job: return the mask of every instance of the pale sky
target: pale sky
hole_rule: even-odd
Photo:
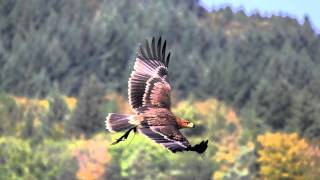
[[[227,5],[231,5],[234,10],[242,9],[249,15],[257,10],[259,11],[262,16],[269,16],[273,14],[279,15],[280,13],[297,19],[301,23],[302,23],[305,15],[307,15],[312,24],[315,31],[319,33],[320,31],[320,0],[200,0],[200,3],[208,9],[215,8],[223,7]]]

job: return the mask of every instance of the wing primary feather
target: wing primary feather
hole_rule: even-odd
[[[155,38],[153,36],[152,41],[152,47],[153,59],[156,60],[157,59],[156,48],[155,42]]]
[[[170,92],[171,90],[168,78],[168,73],[167,69],[169,62],[170,57],[170,53],[166,53],[166,40],[161,37],[157,38],[154,37],[150,40],[146,39],[144,43],[139,44],[136,61],[135,60],[134,69],[131,74],[128,83],[128,93],[129,103],[135,112],[139,108],[145,105],[150,105],[160,107],[166,107],[170,108]],[[150,81],[155,78],[159,81]],[[153,91],[152,97],[148,97]],[[156,84],[158,86],[153,86]]]
[[[157,52],[158,50],[158,60],[162,61],[161,60],[161,36],[158,41]]]
[[[149,59],[153,59],[150,49],[149,44],[147,39],[146,42],[146,48]]]
[[[164,44],[162,50],[162,57],[161,62],[163,62],[164,64],[165,58],[165,53],[166,45],[166,41],[165,39]]]
[[[141,54],[144,59],[147,59],[147,56],[143,49],[141,45],[140,45],[139,49],[140,49]]]
[[[166,62],[165,63],[166,67],[168,67],[171,53],[169,51],[167,58],[166,57]]]
[[[159,64],[156,60],[155,62],[156,58],[155,39],[153,38],[151,43],[151,47],[150,48],[148,40],[146,40],[146,50],[149,57],[149,58],[144,59],[144,62],[150,66],[150,67],[155,68],[162,64]]]

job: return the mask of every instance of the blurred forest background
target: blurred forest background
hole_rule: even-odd
[[[0,179],[115,179],[119,180],[146,179],[182,180],[187,179],[315,179],[320,176],[320,37],[311,27],[307,16],[301,25],[294,18],[277,16],[263,17],[258,13],[248,16],[242,11],[233,12],[230,7],[208,11],[195,0],[125,0],[121,1],[101,0],[53,0],[49,1],[37,0],[0,0],[0,9]],[[197,124],[197,129],[182,131],[194,144],[203,139],[209,139],[209,149],[202,155],[190,152],[173,154],[140,135],[131,135],[128,140],[118,145],[110,146],[110,142],[122,134],[110,134],[104,128],[104,118],[108,112],[131,113],[127,101],[127,82],[134,63],[135,53],[139,43],[154,36],[167,39],[168,48],[172,53],[169,71],[173,90],[173,111]]]

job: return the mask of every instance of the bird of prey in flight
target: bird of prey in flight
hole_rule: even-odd
[[[193,128],[194,124],[173,114],[171,111],[171,106],[170,97],[171,87],[169,82],[168,69],[170,57],[170,53],[166,54],[166,40],[162,45],[161,36],[156,43],[153,37],[150,46],[147,40],[146,41],[145,47],[140,46],[138,50],[134,68],[128,82],[128,95],[129,103],[135,113],[134,115],[126,114],[109,113],[105,121],[107,129],[111,132],[127,131],[118,140],[112,144],[115,144],[126,139],[131,131],[138,132],[142,134],[168,149],[172,152],[183,151],[194,151],[202,154],[207,148],[208,140],[200,142],[199,144],[192,146],[179,130],[182,128]]]

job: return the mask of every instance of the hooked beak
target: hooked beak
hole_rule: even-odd
[[[188,123],[187,127],[190,128],[194,128],[195,127],[194,123],[190,122],[191,123]]]

